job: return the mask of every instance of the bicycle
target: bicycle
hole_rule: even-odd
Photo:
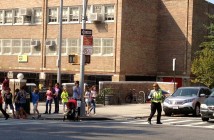
[[[132,103],[134,101],[138,103],[142,103],[145,101],[143,99],[145,98],[143,97],[145,94],[143,96],[144,91],[142,94],[142,91],[138,93],[134,90],[136,89],[130,89],[130,90],[125,97],[125,102],[128,103]]]

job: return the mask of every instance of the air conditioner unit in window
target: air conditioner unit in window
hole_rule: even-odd
[[[32,10],[28,8],[20,8],[19,11],[19,15],[22,16],[31,16],[32,12]]]
[[[55,46],[56,44],[54,40],[49,40],[51,41],[46,41],[46,46]]]
[[[34,40],[32,41],[31,42],[31,46],[36,47],[40,45],[40,41],[38,40]]]
[[[102,14],[96,13],[90,13],[88,19],[91,21],[102,21]]]

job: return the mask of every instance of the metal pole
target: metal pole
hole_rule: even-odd
[[[176,68],[176,58],[173,58],[173,65],[174,77],[174,81],[173,79],[174,83],[174,92],[176,88],[175,85],[175,80]]]
[[[61,84],[61,55],[62,41],[62,19],[63,5],[63,0],[60,0],[60,4],[59,17],[59,37],[58,50],[58,54],[57,65],[58,69],[57,74],[57,83]]]
[[[81,96],[82,94],[81,98],[82,102],[81,103],[81,112],[80,116],[84,116],[85,114],[85,105],[83,99],[84,101],[84,64],[85,66],[84,62],[85,56],[83,53],[83,35],[81,35],[81,44],[80,59],[80,88],[82,93]],[[87,4],[86,0],[83,0],[83,4],[82,2],[83,6],[82,21],[82,29],[86,29],[86,10]]]

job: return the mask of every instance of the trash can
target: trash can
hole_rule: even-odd
[[[105,95],[105,105],[112,105],[113,101],[113,95]]]

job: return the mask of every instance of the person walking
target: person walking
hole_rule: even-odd
[[[154,115],[157,109],[157,122],[155,123],[160,124],[162,124],[160,120],[161,120],[161,116],[162,108],[161,104],[164,96],[162,91],[159,87],[157,83],[154,83],[153,86],[154,89],[152,90],[151,91],[148,97],[148,99],[151,99],[151,111],[150,115],[148,119],[148,123],[151,124],[151,120]]]
[[[79,86],[79,81],[75,81],[75,86],[73,88],[73,99],[77,100],[75,101],[80,101],[81,99],[81,90]],[[80,106],[78,106],[78,114],[77,118],[79,121],[80,117]]]
[[[4,116],[6,121],[9,117],[9,113],[8,115],[5,110],[2,108],[3,100],[1,93],[1,89],[0,92],[0,110]]]
[[[8,89],[7,87],[6,92],[4,95],[5,107],[4,108],[5,112],[8,107],[8,104],[10,106],[10,110],[12,110],[13,116],[15,119],[14,107],[12,102],[13,96],[11,92],[9,91],[11,91],[9,87]]]
[[[69,97],[66,87],[65,88],[64,86],[63,91],[61,95],[62,102],[63,106],[63,113],[65,113],[65,107],[68,101],[68,97]]]
[[[39,119],[41,116],[38,110],[39,95],[39,91],[38,88],[34,88],[34,91],[32,93],[32,98],[33,108],[33,112],[34,116],[31,118],[35,119],[35,113],[37,113],[37,118]]]
[[[93,110],[94,115],[96,115],[96,100],[97,94],[96,87],[94,84],[91,88],[91,105],[90,112]]]
[[[22,86],[17,94],[17,98],[16,96],[17,100],[17,102],[18,102],[20,106],[19,109],[19,113],[20,117],[18,118],[26,119],[27,118],[26,107],[26,102],[27,92],[25,90],[25,86]]]

